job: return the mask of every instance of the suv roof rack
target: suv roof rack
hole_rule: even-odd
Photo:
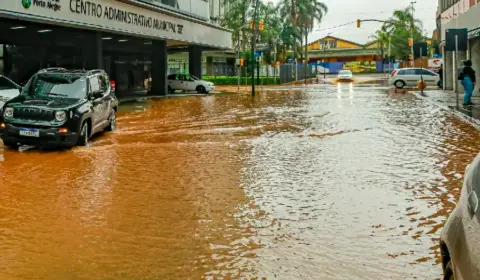
[[[87,75],[100,74],[104,74],[105,72],[104,70],[100,69],[95,69],[93,70],[89,70],[87,71]]]
[[[62,71],[66,71],[67,69],[59,67],[53,67],[51,68],[47,68],[39,70],[37,73],[55,72]]]

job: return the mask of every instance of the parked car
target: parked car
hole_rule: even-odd
[[[341,70],[338,75],[337,77],[339,81],[351,81],[353,78],[353,74],[351,70]]]
[[[480,184],[480,153],[467,168],[465,174],[464,181],[459,200],[457,205],[446,222],[445,226],[441,235],[441,243],[440,245],[444,275],[444,279],[449,280],[463,280],[480,279],[480,212],[479,206]]]
[[[105,130],[113,132],[116,128],[116,113],[118,106],[118,101],[113,92],[107,74],[102,70],[69,70],[58,68],[42,70],[33,76],[22,90],[20,95],[6,102],[2,115],[3,119],[0,125],[0,134],[5,146],[15,148],[23,144],[52,147],[71,147],[77,145],[84,146],[94,134]]]
[[[398,69],[393,71],[390,79],[390,84],[395,86],[395,87],[400,89],[406,86],[412,87],[417,86],[418,81],[420,81],[422,76],[424,81],[425,81],[427,86],[438,86],[440,79],[438,74],[429,70],[420,68],[406,68],[402,69]]]
[[[215,89],[214,84],[210,82],[202,80],[192,75],[188,74],[172,74],[167,76],[168,86],[168,91],[172,93],[177,90],[190,91],[196,91],[199,93],[204,93],[206,94]]]
[[[20,94],[21,86],[12,81],[6,77],[2,75],[0,75],[0,112],[2,111],[4,104],[8,101],[12,99]]]

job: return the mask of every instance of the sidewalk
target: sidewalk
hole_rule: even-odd
[[[480,127],[480,96],[472,96],[472,102],[479,105],[467,106],[463,106],[463,93],[458,93],[459,103],[459,107],[457,110],[456,100],[456,96],[454,92],[450,91],[434,90],[426,91],[423,95],[418,91],[413,92],[416,96],[434,104],[452,112],[457,116]]]

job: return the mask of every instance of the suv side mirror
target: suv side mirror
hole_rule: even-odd
[[[91,99],[97,99],[103,97],[103,91],[99,90],[99,91],[92,92],[90,96]]]

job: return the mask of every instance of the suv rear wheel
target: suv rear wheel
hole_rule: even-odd
[[[401,80],[396,80],[394,84],[396,88],[400,89],[404,88],[406,84],[405,83],[405,82]]]
[[[89,130],[88,123],[86,122],[84,122],[80,130],[78,142],[77,144],[80,146],[86,146],[88,143],[89,137],[88,128]]]
[[[116,118],[116,112],[113,110],[109,119],[109,125],[107,126],[106,131],[115,131],[117,127]]]

